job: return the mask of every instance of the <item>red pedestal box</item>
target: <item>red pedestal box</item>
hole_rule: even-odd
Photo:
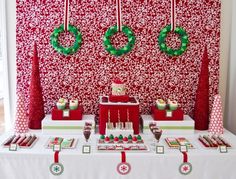
[[[120,121],[123,122],[127,122],[127,109],[129,112],[129,121],[133,123],[133,126],[134,134],[139,134],[139,102],[134,98],[130,98],[128,103],[120,103],[122,102],[117,103],[113,103],[108,101],[107,97],[100,97],[99,112],[99,132],[104,135],[106,132],[106,124],[108,121],[108,112],[110,109],[110,122],[114,122],[113,123],[114,126],[117,121],[118,123],[118,110],[120,114]]]
[[[160,110],[158,109],[154,106],[152,106],[151,109],[153,118],[155,119],[153,120],[169,120],[180,121],[184,119],[184,112],[179,108],[173,111],[167,110]]]
[[[127,95],[118,96],[110,95],[109,97],[109,101],[112,102],[129,102],[129,96]]]
[[[82,120],[83,108],[84,107],[80,106],[75,110],[68,110],[68,113],[67,113],[62,112],[64,111],[62,110],[57,109],[57,107],[53,108],[52,111],[52,120]],[[65,114],[63,116],[63,113]]]

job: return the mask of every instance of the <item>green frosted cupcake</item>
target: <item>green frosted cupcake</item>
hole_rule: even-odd
[[[71,110],[76,110],[78,107],[78,100],[70,100],[69,107]]]
[[[166,107],[166,103],[163,99],[160,99],[156,100],[156,105],[159,110],[164,110]]]
[[[169,108],[171,110],[176,110],[178,108],[178,104],[177,101],[174,101],[168,100]]]

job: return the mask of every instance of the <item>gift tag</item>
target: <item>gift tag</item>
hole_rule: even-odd
[[[63,117],[69,117],[70,116],[69,112],[70,113],[68,109],[64,110],[63,111]]]
[[[172,117],[173,113],[172,115],[172,111],[168,110],[166,112],[166,117]]]
[[[219,146],[219,149],[220,153],[228,153],[227,146],[222,145],[224,146]]]
[[[192,166],[190,162],[188,162],[188,156],[187,152],[182,152],[183,156],[183,162],[179,167],[179,171],[182,175],[186,175],[190,174],[192,170]]]
[[[179,172],[184,175],[186,175],[190,174],[192,170],[192,166],[191,163],[187,162],[185,162],[181,164],[179,168]]]
[[[91,146],[89,145],[83,145],[82,152],[84,154],[90,154],[91,152]]]
[[[9,151],[17,151],[18,147],[18,145],[16,144],[10,144],[9,147]]]
[[[156,154],[164,154],[164,146],[156,146]]]
[[[51,164],[50,168],[50,172],[54,175],[61,175],[63,173],[64,169],[63,165],[60,163],[55,163]]]
[[[126,175],[130,172],[131,168],[130,164],[125,162],[122,162],[118,164],[117,169],[118,173],[122,175]]]
[[[56,151],[54,154],[54,163],[51,164],[49,168],[51,173],[54,175],[58,175],[57,176],[62,174],[64,170],[64,166],[60,163],[59,162],[59,151]]]
[[[53,146],[53,150],[54,152],[59,151],[60,153],[61,149],[61,144],[54,144]]]
[[[180,145],[179,148],[180,152],[188,152],[188,147],[185,145]]]
[[[125,152],[121,152],[121,158],[122,162],[117,165],[117,170],[119,174],[123,175],[127,175],[131,170],[131,165],[130,164],[126,162],[126,156]]]

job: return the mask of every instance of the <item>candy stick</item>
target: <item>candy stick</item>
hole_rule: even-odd
[[[228,147],[230,147],[232,146],[221,137],[217,137]]]
[[[22,135],[16,143],[18,145],[27,137],[24,135]]]
[[[203,137],[210,145],[210,147],[214,147],[214,145],[210,138],[208,138],[208,137],[204,135]]]
[[[31,140],[32,136],[31,135],[27,137],[26,138],[20,145],[21,146],[26,146],[27,143]]]
[[[19,135],[15,136],[15,137],[10,144],[15,144],[20,137],[20,135]]]
[[[210,147],[210,145],[208,141],[206,140],[201,136],[199,136],[199,140],[207,147]]]
[[[34,135],[33,135],[29,142],[25,145],[29,147],[30,147],[34,141],[35,141],[37,137]]]
[[[3,145],[6,146],[10,145],[10,144],[15,137],[15,135],[14,135],[8,139]]]

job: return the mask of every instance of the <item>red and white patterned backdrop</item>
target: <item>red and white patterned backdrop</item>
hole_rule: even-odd
[[[37,40],[40,63],[40,72],[45,104],[45,110],[48,114],[55,103],[60,97],[71,98],[78,98],[84,106],[86,113],[98,113],[98,95],[108,95],[111,91],[111,82],[114,77],[118,76],[125,80],[128,90],[128,94],[138,96],[141,103],[141,113],[150,113],[150,105],[154,104],[156,98],[174,98],[179,101],[186,113],[191,114],[194,107],[195,96],[198,82],[198,76],[200,72],[201,60],[205,45],[207,45],[210,62],[209,61],[210,83],[210,96],[212,101],[212,96],[218,92],[219,74],[219,59],[220,53],[219,49],[220,33],[220,7],[221,5],[219,0],[180,0],[177,6],[177,26],[182,26],[188,33],[190,42],[187,50],[183,55],[176,58],[169,57],[160,51],[158,46],[157,39],[161,29],[170,23],[170,0],[124,0],[122,9],[123,15],[123,24],[131,27],[136,36],[136,42],[133,50],[125,56],[119,57],[115,57],[107,53],[103,46],[103,37],[106,30],[111,26],[116,25],[115,8],[115,0],[71,0],[70,23],[80,29],[83,39],[83,44],[77,53],[69,56],[65,56],[57,53],[50,44],[50,35],[54,29],[63,23],[63,11],[64,5],[63,0],[17,0],[17,79],[18,87],[24,89],[27,102],[29,101],[29,88],[31,68],[32,50],[34,40]],[[60,39],[62,44],[68,45],[73,43],[73,36],[66,34],[62,34]],[[121,46],[127,43],[123,35],[118,34],[113,39],[115,45]],[[168,37],[168,44],[172,47],[178,47],[179,40],[174,34]]]

